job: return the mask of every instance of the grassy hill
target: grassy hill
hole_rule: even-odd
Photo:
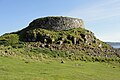
[[[120,56],[117,50],[114,49],[109,45],[101,41],[95,37],[93,33],[85,29],[81,28],[77,28],[68,30],[60,31],[52,31],[44,29],[39,28],[35,29],[29,29],[28,28],[21,30],[21,31],[8,34],[6,34],[0,37],[0,48],[1,55],[13,55],[26,56],[33,57],[33,56],[38,58],[38,59],[42,57],[47,59],[51,58],[55,59],[60,58],[64,59],[88,61],[103,61],[101,62],[110,61],[120,61],[119,56],[120,58]]]
[[[37,28],[31,26],[30,28],[29,26],[19,31],[5,34],[1,36],[0,37],[0,80],[52,80],[74,80],[72,79],[79,80],[89,80],[87,79],[94,80],[118,80],[120,75],[120,65],[119,67],[120,61],[120,51],[119,49],[115,49],[108,44],[96,38],[92,32],[83,28],[74,28],[66,30],[58,31],[51,30],[40,28],[37,25]],[[34,23],[31,24],[34,25]]]

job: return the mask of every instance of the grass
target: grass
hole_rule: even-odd
[[[120,78],[120,65],[116,63],[115,64],[111,63],[92,62],[78,61],[65,61],[65,63],[60,63],[59,59],[58,61],[52,60],[36,61],[31,59],[18,59],[14,57],[0,57],[0,80],[74,80],[72,79],[77,80],[119,80]]]
[[[51,59],[55,59],[57,60],[61,59],[66,60],[77,61],[81,61],[79,60],[84,61],[96,62],[94,61],[99,62],[119,62],[120,64],[120,58],[118,57],[115,56],[117,55],[113,55],[111,58],[107,57],[109,58],[102,56],[99,57],[95,56],[89,55],[83,51],[79,51],[79,50],[74,51],[69,49],[69,51],[67,50],[64,51],[60,50],[51,50],[48,48],[44,48],[30,47],[26,47],[26,46],[22,44],[17,44],[19,45],[9,46],[2,46],[1,44],[0,49],[0,56],[5,56],[7,57],[12,56],[26,58],[37,60],[40,60],[49,59],[47,60]]]
[[[16,34],[5,34],[1,36],[0,37],[0,45],[13,45],[17,43],[19,43],[19,36]]]

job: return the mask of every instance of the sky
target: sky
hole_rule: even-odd
[[[93,32],[97,38],[103,41],[120,42],[120,0],[0,0],[0,35],[3,35],[4,33],[8,33],[20,30],[28,26],[30,22],[37,18],[49,16],[65,16],[78,18],[83,19],[85,26],[85,28]]]

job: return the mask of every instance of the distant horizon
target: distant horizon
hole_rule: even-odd
[[[54,1],[40,0],[41,1],[36,0],[32,1],[24,0],[16,1],[18,0],[0,0],[0,14],[1,12],[0,19],[0,35],[2,35],[6,33],[14,32],[22,29],[28,26],[29,23],[33,20],[37,18],[39,18],[49,16],[65,16],[78,18],[83,20],[85,25],[85,28],[93,32],[97,38],[105,42],[120,42],[120,36],[119,38],[120,30],[120,0],[97,0],[99,1],[93,0],[76,0],[72,1],[68,0],[59,0],[61,1],[53,0]]]

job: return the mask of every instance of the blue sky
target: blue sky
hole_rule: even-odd
[[[0,35],[1,35],[5,33],[16,31],[26,27],[31,21],[35,19],[40,17],[53,16],[66,16],[79,18],[84,20],[85,25],[86,29],[93,31],[96,37],[103,41],[115,41],[120,42],[120,0],[0,0]]]

